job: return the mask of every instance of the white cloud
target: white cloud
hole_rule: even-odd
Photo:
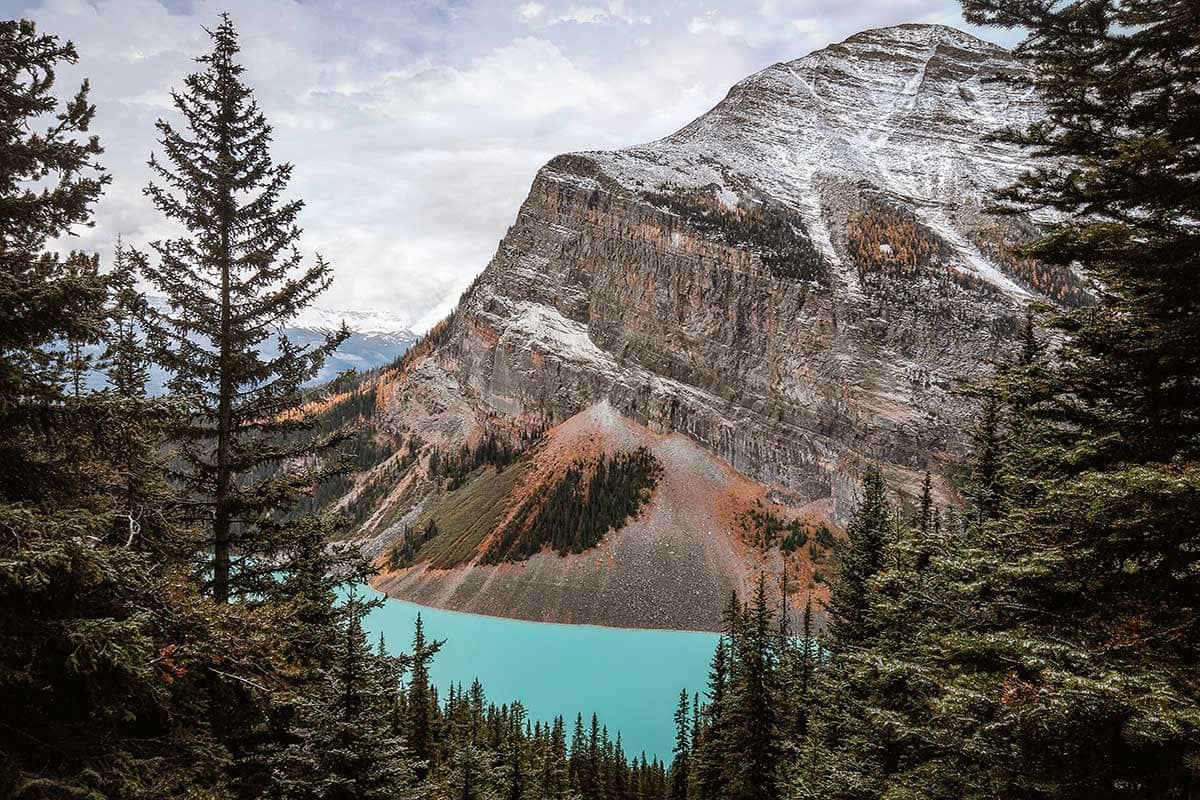
[[[687,29],[690,34],[698,34],[711,29],[716,19],[716,10],[708,10],[702,15],[692,18],[689,23]]]
[[[652,18],[649,16],[636,14],[628,10],[626,6],[625,0],[609,0],[607,7],[609,14],[615,18],[630,23],[652,24]]]
[[[609,18],[610,15],[608,10],[593,6],[578,6],[570,8],[567,12],[556,18],[555,22],[574,22],[578,24],[591,24]]]
[[[537,19],[545,9],[545,6],[537,2],[526,2],[518,8],[518,17],[525,22],[531,22]]]
[[[649,16],[634,14],[628,9],[624,0],[610,0],[605,6],[572,4],[558,7],[546,15],[547,7],[537,2],[526,3],[518,8],[518,17],[525,23],[548,27],[569,23],[580,25],[590,25],[607,22],[650,24],[652,20]]]

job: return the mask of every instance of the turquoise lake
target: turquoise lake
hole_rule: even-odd
[[[416,617],[420,612],[427,637],[446,641],[430,671],[442,697],[453,682],[468,686],[477,676],[491,701],[498,704],[520,699],[532,720],[551,720],[560,713],[564,718],[569,739],[576,714],[582,712],[587,722],[594,711],[613,737],[619,730],[627,756],[642,753],[670,761],[674,740],[672,716],[681,689],[704,693],[709,663],[718,637],[713,633],[622,629],[592,626],[539,623],[441,610],[390,598],[367,618],[367,627],[375,639],[382,632],[392,652],[409,651]],[[362,588],[360,593],[379,596],[372,588]]]

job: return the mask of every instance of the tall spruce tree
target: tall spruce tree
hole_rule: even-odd
[[[987,387],[983,391],[980,417],[975,430],[971,463],[971,473],[966,489],[966,493],[971,504],[970,513],[973,520],[978,523],[984,523],[995,519],[1000,515],[1005,497],[1003,460],[1006,447],[1002,402],[995,388]]]
[[[147,300],[136,287],[146,260],[144,254],[127,246],[118,238],[114,250],[114,261],[108,278],[112,288],[108,316],[109,333],[106,337],[106,346],[102,359],[108,388],[119,397],[127,399],[144,398],[149,379],[150,359],[142,330],[142,323],[146,315]]]
[[[429,667],[433,658],[440,650],[444,642],[425,638],[423,619],[419,613],[416,620],[410,663],[410,677],[408,689],[407,706],[409,714],[406,731],[408,744],[418,761],[417,772],[422,778],[429,773],[435,753],[434,731],[436,708],[436,702],[429,679]]]
[[[779,698],[778,707],[778,735],[784,743],[792,741],[803,727],[808,705],[801,701],[800,683],[802,678],[803,658],[791,631],[791,593],[786,565],[780,577],[779,621],[777,627],[776,660],[776,691]]]
[[[917,524],[921,534],[926,535],[931,532],[933,525],[934,506],[932,488],[932,478],[930,472],[926,470],[922,486],[922,490],[920,498]]]
[[[819,646],[815,638],[815,631],[813,623],[813,603],[811,594],[807,597],[802,617],[801,632],[799,678],[795,689],[800,711],[797,727],[794,732],[796,741],[804,741],[807,733],[807,723],[811,703],[814,674],[818,661]]]
[[[926,471],[924,479],[916,518],[913,524],[917,540],[915,544],[912,567],[917,573],[923,573],[928,567],[934,543],[941,536],[937,520],[938,510],[934,503],[931,472]]]
[[[570,745],[569,768],[569,780],[572,790],[578,794],[582,794],[585,780],[587,741],[584,726],[582,712],[578,712],[574,725]]]
[[[66,797],[145,798],[186,795],[196,784],[219,788],[221,752],[209,738],[195,676],[204,670],[208,626],[175,561],[146,547],[159,536],[152,513],[140,521],[144,536],[133,536],[127,496],[115,490],[129,478],[150,484],[154,465],[137,465],[133,476],[117,453],[140,434],[110,423],[130,419],[135,398],[118,399],[72,384],[61,344],[94,345],[103,341],[109,285],[92,255],[48,252],[48,243],[90,223],[91,209],[108,178],[97,161],[103,149],[88,130],[96,109],[88,101],[87,84],[64,103],[55,95],[55,70],[76,61],[75,48],[23,21],[0,21],[0,309],[0,709],[0,796],[55,800]]]
[[[352,595],[339,610],[343,618],[338,621],[338,650],[329,668],[302,699],[289,732],[291,740],[273,760],[273,778],[267,795],[285,800],[338,800],[343,797],[358,800],[397,800],[418,796],[413,758],[405,746],[402,737],[390,729],[386,701],[394,689],[390,684],[396,675],[394,667],[371,650],[362,622],[372,605]]]
[[[67,391],[70,397],[77,400],[90,391],[90,381],[96,370],[96,357],[90,346],[97,343],[97,330],[103,338],[105,322],[103,306],[81,310],[82,317],[77,321],[80,328],[87,331],[84,337],[68,336],[62,344],[65,358],[64,364],[67,380]],[[71,253],[63,263],[69,273],[69,279],[79,284],[94,283],[101,274],[99,256],[76,251]]]
[[[189,419],[178,431],[179,477],[188,492],[189,517],[210,531],[212,557],[209,571],[212,595],[219,604],[237,597],[260,597],[268,593],[280,568],[275,560],[289,535],[288,515],[302,493],[324,477],[319,469],[293,469],[292,464],[308,462],[329,443],[311,434],[315,419],[300,412],[302,385],[317,375],[327,355],[346,337],[345,329],[314,346],[294,345],[280,328],[331,284],[331,267],[319,257],[306,267],[298,249],[300,201],[282,199],[293,170],[290,164],[273,164],[269,150],[272,131],[243,77],[237,34],[227,14],[218,27],[211,32],[212,51],[196,60],[202,69],[184,79],[185,89],[171,96],[187,128],[181,132],[165,119],[157,122],[165,162],[153,155],[149,164],[157,179],[144,190],[161,214],[188,230],[187,236],[152,243],[159,262],[145,266],[146,276],[166,298],[167,308],[149,314],[148,328],[157,361],[171,373],[169,388],[189,405]]]
[[[45,249],[51,241],[90,221],[92,207],[110,179],[98,161],[103,150],[97,137],[88,133],[96,109],[89,101],[87,81],[65,104],[55,95],[55,69],[78,60],[73,44],[37,32],[32,21],[0,21],[0,81],[5,99],[0,117],[0,245],[0,424],[6,434],[0,439],[0,491],[3,498],[37,500],[75,492],[76,460],[69,431],[73,410],[67,401],[67,372],[62,342],[95,343],[102,337],[103,319],[95,311],[103,307],[107,287],[97,270],[79,268],[81,262],[92,263],[92,257],[81,252],[62,256]]]
[[[518,703],[514,703],[510,710],[510,722],[511,730],[507,739],[507,752],[503,754],[502,778],[504,786],[501,796],[506,800],[524,800],[526,789],[526,779],[524,763],[524,750],[525,742],[520,728],[525,721],[524,709]]]
[[[797,795],[808,797],[1191,798],[1200,784],[1200,671],[1197,662],[1200,530],[1200,352],[1192,345],[1200,331],[1200,295],[1194,290],[1200,262],[1200,149],[1200,15],[1195,4],[1160,0],[1036,2],[965,0],[970,22],[1024,28],[1029,35],[1015,52],[1029,64],[1048,113],[1032,127],[998,134],[1040,156],[1039,166],[1001,196],[1001,211],[1053,210],[1056,219],[1026,255],[1068,267],[1081,266],[1093,277],[1093,303],[1044,315],[1063,343],[1051,349],[1037,343],[1031,325],[1018,358],[1000,370],[982,428],[1005,431],[986,437],[974,514],[963,531],[956,520],[933,555],[925,582],[883,577],[872,610],[883,631],[839,688],[871,727],[826,749],[828,783],[796,782]]]
[[[582,775],[580,792],[586,797],[601,798],[603,785],[601,767],[602,740],[598,714],[593,712],[587,738],[586,754],[584,760],[585,767]]]
[[[891,512],[882,475],[877,467],[867,467],[862,480],[862,498],[849,525],[847,539],[838,546],[838,573],[832,588],[827,620],[828,648],[834,652],[847,649],[869,640],[872,633],[869,611],[872,578],[884,568],[886,546],[891,528]]]
[[[842,608],[853,607],[859,623],[830,637],[823,652],[812,643],[812,607],[806,606],[804,624],[806,646],[793,700],[812,710],[804,725],[790,733],[788,748],[799,756],[785,768],[786,797],[865,800],[887,795],[890,777],[900,770],[909,751],[927,732],[923,726],[932,697],[929,669],[913,655],[913,642],[932,614],[923,601],[943,584],[931,574],[936,557],[961,551],[961,543],[926,525],[927,516],[921,513],[909,523],[888,524],[889,513],[880,482],[871,478],[872,490],[865,492],[851,529],[852,536],[868,534],[857,542],[858,549],[869,540],[868,557],[856,556],[855,582],[849,586],[835,584],[834,599],[843,599]],[[844,552],[853,554],[857,545],[852,537]],[[867,520],[876,520],[869,529],[862,526]]]
[[[730,653],[733,648],[726,641],[735,639],[736,627],[731,617],[726,635],[719,637],[711,662],[708,679],[707,702],[700,734],[693,742],[692,782],[688,792],[694,797],[715,800],[724,796],[726,785],[727,750],[726,743],[729,726],[728,689],[730,677]],[[737,600],[735,594],[732,601],[736,611]]]
[[[179,537],[166,517],[169,495],[164,479],[163,443],[167,430],[176,419],[174,405],[165,400],[147,398],[145,389],[149,380],[150,359],[142,327],[147,305],[146,298],[136,287],[145,256],[117,240],[113,264],[107,276],[110,294],[107,306],[104,348],[99,363],[107,383],[109,417],[106,424],[115,471],[107,488],[128,527],[128,545],[140,538],[142,545],[174,558],[191,558],[192,537]]]
[[[778,690],[778,670],[777,637],[772,625],[772,613],[767,595],[765,575],[760,575],[752,602],[744,611],[741,625],[732,647],[733,666],[727,700],[728,728],[725,739],[726,759],[725,779],[727,796],[741,800],[769,800],[778,796],[778,764],[781,740],[778,721],[781,696]]]
[[[676,731],[676,738],[673,753],[673,761],[669,771],[670,790],[669,795],[670,800],[686,800],[688,793],[691,753],[693,745],[689,721],[689,694],[684,688],[680,693],[674,714],[674,720]]]
[[[1022,501],[985,530],[1000,570],[986,562],[969,565],[986,578],[984,616],[994,627],[957,643],[949,670],[969,669],[962,686],[991,689],[958,740],[992,755],[988,784],[1008,793],[1042,792],[1055,797],[1190,797],[1200,783],[1200,677],[1195,648],[1200,632],[1200,413],[1200,294],[1196,290],[1200,264],[1200,46],[1200,11],[1195,4],[1168,0],[1109,0],[1030,4],[1011,0],[966,0],[963,9],[971,22],[1025,29],[1028,35],[1015,52],[1033,68],[1033,82],[1046,104],[1046,118],[1028,129],[1004,131],[1000,136],[1046,159],[1001,196],[1002,210],[1015,213],[1051,208],[1059,219],[1028,253],[1050,263],[1082,266],[1092,278],[1095,303],[1050,316],[1066,340],[1044,367],[1001,377],[1000,389],[1012,403],[1022,440],[1009,443],[1006,476]]]
[[[551,800],[558,800],[566,796],[568,790],[567,769],[567,750],[563,718],[559,716],[554,719],[540,766],[537,784],[539,796]]]
[[[463,741],[455,744],[448,757],[446,774],[441,782],[447,789],[446,796],[454,800],[492,800],[500,796],[495,788],[497,771],[493,754],[474,741]]]

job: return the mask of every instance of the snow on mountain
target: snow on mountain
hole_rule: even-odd
[[[1017,88],[996,78],[1026,75],[1026,69],[1003,48],[948,26],[911,24],[865,31],[794,61],[773,65],[739,82],[717,106],[676,133],[652,143],[611,152],[584,152],[607,174],[629,187],[714,187],[725,205],[766,196],[790,205],[800,214],[821,254],[836,262],[816,181],[833,177],[865,182],[910,206],[923,223],[950,240],[965,258],[959,269],[974,273],[1016,297],[1027,297],[1026,291],[993,267],[949,224],[941,210],[966,198],[985,198],[992,189],[1012,182],[1028,164],[1024,155],[1009,146],[985,140],[985,134],[1004,126],[1025,126],[1038,117],[1041,107],[1033,88]]]
[[[309,306],[283,331],[293,340],[299,342],[317,342],[327,332],[339,329],[344,322],[351,334],[327,360],[313,384],[324,383],[348,369],[363,371],[388,364],[399,358],[418,338],[406,319],[395,313],[378,309],[347,310]]]
[[[994,363],[1014,353],[1029,299],[1086,303],[1084,282],[1071,271],[1023,258],[1012,246],[1037,234],[1036,220],[988,215],[991,190],[1012,181],[1028,166],[1024,152],[986,136],[1001,126],[1025,126],[1041,114],[1038,97],[1016,81],[1026,70],[1007,50],[945,26],[903,25],[864,32],[796,60],[769,67],[739,82],[715,108],[670,136],[637,147],[560,155],[543,166],[495,255],[448,320],[432,329],[418,355],[380,384],[381,424],[397,440],[423,444],[415,465],[400,480],[384,469],[363,479],[377,508],[359,533],[369,552],[380,553],[432,519],[461,559],[450,569],[417,561],[386,580],[389,593],[440,605],[541,619],[570,618],[573,622],[717,627],[728,586],[745,588],[759,569],[787,569],[801,578],[796,598],[822,591],[820,551],[742,550],[748,512],[688,516],[709,500],[666,491],[704,482],[681,464],[644,516],[605,536],[595,551],[561,556],[546,550],[524,564],[491,565],[478,560],[493,532],[436,509],[458,506],[427,473],[432,453],[456,454],[485,436],[508,436],[516,447],[526,446],[515,433],[544,426],[581,427],[596,445],[612,446],[611,425],[581,424],[599,408],[645,433],[684,443],[762,490],[774,514],[817,513],[836,526],[854,509],[862,467],[877,463],[894,494],[913,499],[929,469],[938,502],[956,502],[948,475],[958,468],[977,409],[963,388],[986,378]],[[541,471],[552,443],[530,448],[524,468]],[[672,587],[683,574],[696,594],[689,608]],[[497,488],[483,483],[462,488],[467,495]],[[492,508],[514,508],[512,497],[499,497]],[[647,598],[663,598],[664,607],[651,612]],[[740,564],[715,552],[743,554]]]
[[[297,318],[290,323],[289,327],[319,330],[336,330],[344,322],[351,331],[366,335],[378,335],[397,336],[411,340],[416,338],[411,321],[396,313],[381,309],[333,309],[316,306],[311,306],[301,311]]]
[[[298,344],[318,344],[327,332],[339,329],[344,320],[351,334],[327,359],[322,370],[308,385],[319,385],[350,369],[364,371],[389,364],[401,357],[418,338],[404,318],[391,312],[380,310],[337,310],[318,307],[308,307],[292,322],[283,328],[282,333]],[[164,392],[167,376],[159,367],[152,366],[148,390],[152,395]],[[147,299],[153,305],[164,309],[166,302],[162,296],[150,295]],[[95,389],[103,388],[103,376],[94,375],[89,382]],[[99,354],[100,348],[95,348],[95,355]]]

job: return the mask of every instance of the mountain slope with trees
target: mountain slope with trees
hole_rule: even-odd
[[[528,729],[521,708],[486,705],[479,685],[440,701],[427,669],[441,645],[417,630],[409,654],[394,655],[366,642],[361,620],[370,605],[354,597],[338,602],[338,586],[364,579],[368,566],[355,550],[326,548],[338,520],[304,512],[305,500],[343,459],[327,458],[315,473],[303,461],[345,436],[308,412],[314,397],[299,390],[337,340],[334,336],[309,349],[288,346],[264,361],[251,350],[327,285],[327,265],[300,266],[293,221],[297,203],[279,201],[289,170],[269,161],[270,130],[240,76],[235,29],[226,16],[212,33],[213,49],[176,99],[190,130],[186,138],[165,122],[159,127],[172,167],[159,169],[166,189],[149,189],[165,214],[188,220],[193,237],[158,243],[154,258],[119,244],[111,270],[87,253],[47,251],[48,242],[85,223],[108,181],[99,141],[87,131],[94,114],[85,85],[64,103],[54,93],[54,69],[77,60],[75,48],[25,21],[0,22],[0,128],[5,156],[0,169],[0,506],[0,795],[25,800],[168,798],[491,797],[543,781],[561,798],[595,785],[566,777],[589,754],[589,778],[647,797],[662,795],[663,765],[628,760],[604,730],[576,739],[568,757],[562,723]],[[139,273],[167,286],[171,308],[154,310],[137,288]],[[173,393],[151,399],[144,391],[153,364],[174,372]],[[104,389],[89,388],[88,373],[103,375]]]
[[[747,77],[710,111],[665,139],[631,148],[560,155],[544,165],[496,254],[450,315],[389,384],[380,417],[391,434],[451,455],[497,432],[518,450],[521,433],[571,424],[600,404],[654,434],[679,434],[770,495],[776,505],[760,511],[811,522],[804,535],[759,539],[776,575],[785,560],[794,564],[794,617],[812,590],[823,596],[827,567],[818,530],[844,528],[854,508],[859,474],[874,463],[905,506],[918,504],[927,472],[938,504],[961,500],[952,478],[967,453],[975,401],[967,391],[1019,344],[1029,301],[1079,306],[1092,302],[1080,270],[1020,250],[1037,235],[1040,214],[997,215],[984,209],[991,187],[1016,180],[1030,160],[1018,145],[986,136],[998,124],[1026,125],[1043,112],[1037,91],[999,78],[1028,79],[1030,66],[1005,49],[944,25],[899,25],[870,31]],[[379,584],[403,599],[527,618],[644,626],[685,623],[633,594],[605,595],[566,551],[537,577],[572,581],[571,600],[549,592],[534,609],[523,594],[499,590],[477,602],[474,590],[490,591],[484,571],[465,575],[429,550],[411,548],[420,578]],[[417,475],[376,494],[375,511],[353,535],[374,552],[400,546],[432,516],[445,517],[425,453]],[[749,557],[714,580],[696,574],[705,601],[701,627],[717,630],[727,584],[736,583],[747,599],[762,563]],[[672,505],[676,561],[695,556],[690,528],[707,529],[686,502]],[[678,596],[670,580],[689,564],[660,569],[653,562],[639,567],[661,596]],[[612,540],[645,536],[634,518]],[[738,541],[742,523],[721,521],[716,528]],[[562,615],[563,604],[590,615]]]
[[[280,200],[288,171],[269,162],[269,132],[236,65],[236,34],[227,16],[212,33],[213,49],[176,99],[201,135],[186,140],[163,123],[167,190],[153,191],[165,213],[193,219],[192,237],[158,244],[153,256],[121,246],[110,269],[88,253],[53,253],[48,244],[87,222],[107,182],[86,87],[64,101],[54,92],[54,70],[77,59],[74,48],[24,21],[0,22],[0,315],[0,794],[22,800],[73,798],[582,798],[587,800],[871,798],[1189,799],[1200,784],[1200,669],[1197,665],[1200,528],[1200,311],[1196,277],[1200,256],[1200,17],[1192,4],[1161,0],[1078,0],[1049,4],[1001,0],[964,0],[970,21],[1027,29],[1009,80],[1034,82],[1047,117],[997,134],[1047,162],[998,195],[997,213],[1052,209],[1058,219],[1020,251],[1043,263],[1087,269],[1093,303],[1032,307],[990,379],[975,385],[976,424],[960,506],[944,504],[927,473],[912,498],[896,492],[883,464],[858,473],[827,609],[809,603],[795,626],[786,570],[777,586],[761,576],[747,598],[730,595],[705,697],[663,697],[678,730],[672,764],[629,755],[599,717],[531,721],[520,704],[489,705],[481,685],[434,687],[428,667],[443,645],[418,623],[406,654],[367,640],[362,621],[371,604],[339,589],[370,571],[355,549],[328,546],[339,520],[310,512],[321,481],[341,465],[331,454],[342,434],[315,410],[358,421],[378,388],[343,380],[318,397],[298,390],[332,342],[263,360],[238,348],[318,294],[328,268],[295,255],[294,202]],[[171,313],[152,313],[136,288],[139,271],[171,284]],[[146,371],[155,359],[174,369],[175,393],[146,398]],[[410,452],[406,442],[375,440],[365,462]],[[436,346],[445,326],[404,365],[410,367]],[[90,391],[85,374],[103,372],[107,387]],[[484,447],[486,459],[505,460],[500,445]],[[244,207],[245,186],[265,189]],[[230,147],[239,131],[252,147]],[[211,343],[199,353],[192,332]]]

